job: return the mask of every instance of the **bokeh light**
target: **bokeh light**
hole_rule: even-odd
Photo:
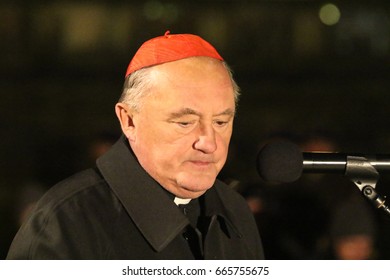
[[[329,3],[322,6],[319,11],[319,17],[322,23],[323,23],[326,25],[331,26],[336,24],[339,22],[341,15],[341,13],[338,7],[335,5],[331,3]]]

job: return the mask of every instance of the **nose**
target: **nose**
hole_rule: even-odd
[[[194,147],[195,149],[207,154],[209,153],[213,153],[217,148],[216,139],[216,134],[214,129],[211,124],[207,126],[205,125],[200,127],[196,142],[194,143]]]

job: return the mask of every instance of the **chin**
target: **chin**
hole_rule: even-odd
[[[211,188],[211,187],[199,189],[194,189],[181,187],[178,191],[177,195],[176,193],[175,195],[181,198],[186,198],[195,199],[203,195],[207,190]]]
[[[178,185],[182,192],[184,192],[188,194],[189,195],[195,195],[199,196],[205,192],[212,187],[217,177],[213,176],[202,177],[198,176],[183,176],[178,176],[177,181]]]

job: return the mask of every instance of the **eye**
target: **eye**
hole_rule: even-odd
[[[217,127],[225,127],[229,122],[230,121],[220,120],[215,120],[214,123]]]
[[[225,121],[216,121],[215,123],[220,126],[226,125],[228,123]]]
[[[178,120],[172,120],[171,123],[172,123],[180,128],[184,129],[188,129],[192,127],[196,124],[196,120],[192,120],[186,119],[180,120],[180,119]]]
[[[179,126],[185,128],[189,127],[194,123],[192,122],[176,122]]]

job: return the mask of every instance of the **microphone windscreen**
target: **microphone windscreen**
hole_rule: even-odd
[[[298,146],[288,141],[276,141],[268,144],[263,147],[258,154],[257,159],[257,170],[261,178],[268,182],[281,183],[287,183],[295,181],[301,176],[303,168],[303,155]]]

